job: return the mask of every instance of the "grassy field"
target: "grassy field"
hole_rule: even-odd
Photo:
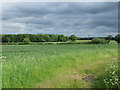
[[[91,42],[91,40],[76,40],[76,42]]]
[[[66,42],[30,42],[29,45],[47,45],[60,44],[85,44],[91,42],[91,40],[80,40],[72,41],[70,40]],[[0,43],[0,45],[26,45],[22,42],[8,42],[10,43],[6,42],[2,42],[4,43]]]
[[[3,68],[2,66],[3,70],[2,76],[3,74],[3,79],[2,83],[3,88],[84,88],[84,87],[88,88],[92,88],[105,87],[104,83],[105,69],[107,65],[108,64],[112,62],[110,61],[116,60],[117,62],[118,48],[117,44],[112,43],[110,44],[92,45],[84,44],[78,45],[80,44],[68,45],[3,45],[2,48]]]

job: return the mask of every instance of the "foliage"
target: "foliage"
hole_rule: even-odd
[[[63,35],[58,35],[58,41],[61,42],[65,42],[66,40],[65,36]]]
[[[94,44],[107,44],[109,42],[107,40],[98,38],[93,38],[91,42]]]
[[[110,63],[106,69],[106,75],[104,76],[106,76],[104,80],[104,82],[107,88],[120,88],[119,83],[119,78],[118,74],[119,76],[118,71],[119,73],[118,69],[119,71],[118,66],[118,62],[114,60],[114,61],[111,62],[111,65]],[[117,60],[117,59],[116,58],[116,60]]]
[[[120,43],[120,34],[117,34],[115,37],[115,41],[118,43]]]
[[[56,35],[50,34],[4,34],[0,35],[2,36],[2,42],[23,42],[23,39],[27,37],[31,42],[65,42],[69,40],[69,36],[60,35],[54,34]],[[73,38],[76,37],[75,34]]]
[[[74,41],[78,38],[74,35],[70,35],[69,39],[72,41]]]
[[[32,41],[30,41],[29,38],[24,38],[23,41],[24,44],[28,44]]]
[[[108,44],[111,40],[112,38],[112,35],[107,35]]]
[[[13,42],[23,42],[23,39],[27,37],[27,39],[28,37],[30,41],[33,42],[64,42],[69,41],[84,40],[89,40],[87,39],[91,40],[95,37],[89,37],[91,38],[85,37],[80,37],[82,38],[78,37],[74,36],[76,35],[65,36],[61,34],[62,35],[52,34],[2,34],[1,36],[0,34],[1,37],[0,38],[2,41],[3,42],[10,42],[8,43]],[[113,36],[111,39],[111,35],[106,36],[108,37],[99,37],[99,38],[108,40],[108,43],[110,40],[114,40]]]

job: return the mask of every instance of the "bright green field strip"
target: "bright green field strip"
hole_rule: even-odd
[[[50,80],[59,75],[59,73],[64,73],[61,75],[65,76],[64,75],[66,76],[66,73],[63,72],[65,72],[73,69],[83,65],[88,65],[92,63],[92,62],[96,62],[100,60],[107,60],[117,57],[117,45],[113,44],[105,45],[18,45],[7,45],[3,46],[3,56],[5,56],[3,64],[3,87],[8,88],[23,88],[36,87]],[[56,85],[49,86],[51,87],[75,87],[74,85],[72,86],[71,83],[67,83],[67,85],[65,84],[66,86],[61,85],[60,83],[63,83],[63,80]],[[81,69],[81,72],[78,71],[77,73],[84,73],[84,67],[82,71]],[[79,82],[80,83],[75,83],[77,84],[81,83]]]
[[[76,42],[91,42],[91,40],[76,40]]]
[[[79,45],[71,44],[69,45],[4,45],[2,46],[2,50],[3,54],[5,52],[10,52],[14,51],[12,52],[16,51],[20,52],[24,51],[22,52],[27,51],[36,51],[43,52],[50,51],[48,52],[55,51],[61,51],[59,52],[66,51],[64,52],[68,51],[69,53],[69,50],[74,50],[72,51],[80,50],[89,49],[93,49],[91,50],[98,48],[99,46],[100,49],[105,48],[109,49],[110,47],[110,49],[113,48],[117,48],[117,45],[111,44],[110,45],[106,44],[107,45],[101,44],[97,45],[91,44],[85,44]]]

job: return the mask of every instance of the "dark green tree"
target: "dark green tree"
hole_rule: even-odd
[[[102,38],[93,38],[91,42],[94,44],[107,44],[108,42],[106,39]]]
[[[77,37],[74,35],[70,35],[69,39],[72,41],[76,41]]]
[[[67,41],[67,37],[66,37],[63,35],[58,35],[58,40],[59,42],[63,42]]]
[[[28,44],[32,41],[28,40],[30,39],[26,37],[26,38],[23,39],[23,43],[26,44]]]
[[[1,36],[2,42],[23,42],[24,38],[26,38],[26,37],[32,42],[65,42],[71,39],[72,39],[73,42],[75,40],[72,38],[75,38],[71,36],[71,38],[69,38],[69,36],[60,35],[54,34],[3,34],[1,35],[2,37]]]
[[[120,43],[120,34],[117,34],[115,37],[115,41],[118,43]]]
[[[108,35],[107,37],[108,43],[111,41],[112,37],[112,35]]]

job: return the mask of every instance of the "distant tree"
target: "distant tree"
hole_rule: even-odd
[[[23,39],[23,43],[26,44],[28,44],[32,41],[28,40],[30,39],[26,37],[26,38]]]
[[[120,34],[117,34],[115,37],[115,41],[118,43],[120,43]]]
[[[57,42],[58,42],[58,35],[54,35],[54,41]]]
[[[2,42],[11,42],[11,35],[9,34],[7,35],[2,35]]]
[[[50,39],[49,35],[45,34],[47,35],[43,35],[45,36],[43,37],[46,42],[49,42],[50,40]]]
[[[63,41],[64,42],[68,41],[70,39],[68,37],[64,36]]]
[[[17,37],[17,42],[22,42],[25,37],[26,37],[26,34],[18,34]]]
[[[112,35],[108,35],[107,37],[108,43],[111,41],[112,37]]]
[[[3,34],[1,35],[2,37],[1,36],[2,42],[23,42],[23,41],[26,37],[32,42],[56,42],[61,41],[59,42],[64,42],[70,39],[69,38],[68,36],[60,35],[54,34],[56,35],[52,34]]]
[[[29,38],[31,42],[36,42],[37,40],[36,35],[31,35],[33,34],[29,35]]]
[[[49,41],[52,42],[57,42],[58,40],[58,35],[55,35],[49,34]]]
[[[36,37],[36,42],[44,42],[43,35],[41,34],[37,34]]]
[[[16,37],[16,35],[12,34],[10,36],[9,34],[10,42],[17,42]]]
[[[93,38],[91,42],[94,44],[107,44],[108,42],[106,39],[102,38]]]
[[[78,38],[74,35],[70,35],[69,39],[72,41],[74,41]]]
[[[6,37],[6,41],[9,42],[11,41],[10,37]]]
[[[66,37],[63,35],[58,35],[58,41],[63,42],[67,41],[67,37]]]
[[[93,38],[92,41],[93,44],[98,44],[99,42],[99,38]]]

